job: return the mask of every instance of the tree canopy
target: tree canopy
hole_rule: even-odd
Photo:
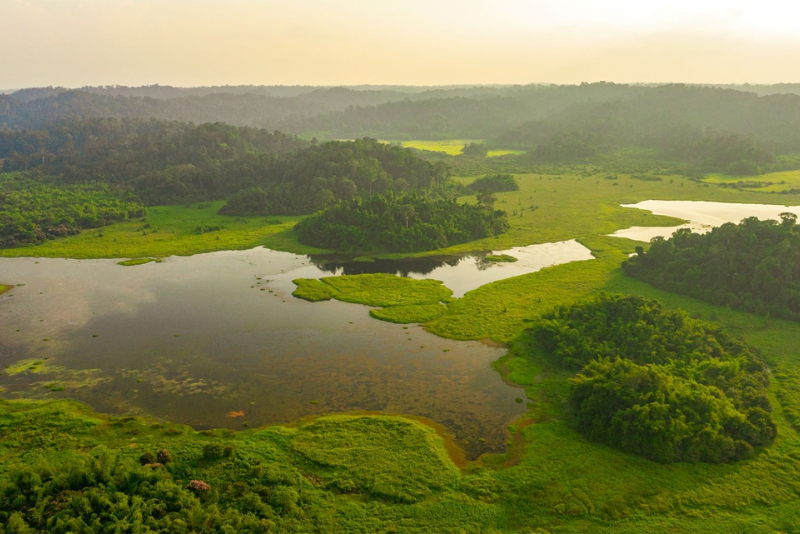
[[[534,339],[562,366],[579,372],[570,382],[569,409],[575,426],[588,437],[659,462],[730,462],[751,456],[754,448],[771,443],[777,432],[766,390],[769,382],[767,366],[751,348],[722,332],[718,327],[689,317],[685,312],[669,310],[656,301],[638,297],[603,294],[593,299],[570,306],[562,306],[545,315],[533,329]]]
[[[729,306],[760,314],[768,314],[793,320],[800,320],[800,231],[794,214],[785,213],[781,222],[771,220],[761,221],[754,217],[745,219],[739,224],[727,223],[704,234],[695,233],[688,229],[680,229],[669,239],[655,238],[646,252],[643,247],[637,248],[637,254],[622,263],[626,273],[666,290],[691,296],[715,304]]]
[[[477,205],[460,204],[453,200],[434,199],[414,194],[395,195],[390,194],[338,202],[298,223],[295,228],[300,241],[310,245],[339,251],[358,252],[382,251],[389,252],[410,252],[432,250],[496,235],[506,231],[509,226],[505,212],[495,210],[485,203]]]

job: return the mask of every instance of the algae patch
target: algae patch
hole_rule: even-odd
[[[160,263],[164,261],[163,259],[159,258],[146,257],[144,258],[135,258],[118,262],[117,265],[126,266],[134,266],[141,265],[149,263]]]
[[[499,255],[488,255],[483,259],[488,262],[499,263],[511,263],[516,262],[519,260],[513,256],[506,254]]]

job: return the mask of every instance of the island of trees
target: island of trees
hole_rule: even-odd
[[[494,198],[489,194],[479,194],[477,205],[461,204],[451,199],[434,199],[414,194],[395,195],[391,194],[347,201],[340,201],[298,223],[295,228],[300,241],[313,246],[341,251],[358,252],[412,252],[438,249],[499,234],[506,231],[509,226],[505,212],[494,209]]]
[[[642,247],[637,247],[637,254],[622,263],[626,273],[665,290],[694,297],[711,303],[794,320],[800,320],[800,228],[796,223],[796,214],[784,213],[780,222],[772,220],[761,221],[755,217],[746,219],[739,224],[728,223],[701,235],[686,229],[679,230],[669,239],[655,238],[646,253]]]
[[[767,366],[749,347],[721,332],[718,327],[691,318],[685,312],[666,309],[656,301],[637,297],[604,294],[582,303],[559,307],[544,316],[532,330],[535,340],[560,366],[579,372],[571,381],[569,400],[570,415],[576,428],[590,438],[659,462],[730,462],[749,457],[755,448],[770,443],[777,433],[767,393],[769,379]]]

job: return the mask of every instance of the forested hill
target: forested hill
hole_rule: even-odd
[[[253,180],[260,166],[267,165],[280,154],[293,152],[309,145],[291,135],[220,124],[193,125],[175,122],[135,119],[86,119],[68,119],[48,124],[37,130],[13,131],[0,131],[0,156],[3,171],[34,171],[45,180],[58,185],[94,183],[103,183],[135,191],[147,204],[170,203],[223,198]]]
[[[631,257],[623,265],[628,274],[646,281],[662,289],[695,297],[712,303],[800,321],[800,230],[794,214],[785,213],[781,222],[748,218],[738,225],[730,223],[721,226],[706,234],[697,234],[687,230],[679,230],[669,239],[655,238],[647,252],[640,247],[637,255]]]
[[[66,117],[83,117],[152,118],[200,123],[209,122],[225,122],[237,125],[273,129],[301,131],[303,120],[356,106],[367,107],[395,101],[439,99],[458,97],[481,98],[505,93],[506,89],[487,87],[424,88],[398,87],[352,89],[340,87],[216,87],[180,88],[153,86],[135,88],[115,87],[72,90],[57,88],[35,88],[18,91],[10,95],[0,95],[0,128],[35,128],[47,122]]]
[[[252,87],[180,89],[157,86],[138,88],[110,87],[67,91],[56,88],[31,89],[0,97],[0,128],[30,129],[63,117],[140,117],[197,122],[221,122],[318,136],[331,139],[371,137],[393,139],[486,139],[499,146],[532,149],[558,131],[598,132],[618,145],[646,142],[678,127],[711,128],[724,135],[739,134],[780,152],[800,150],[800,136],[795,127],[800,117],[800,97],[788,86],[785,94],[768,94],[767,88],[758,88],[766,96],[731,88],[678,85],[651,86],[602,83],[589,84],[431,88],[396,87],[353,89],[348,88]]]
[[[323,207],[332,201],[394,190],[399,191],[426,189],[442,185],[447,175],[447,167],[440,163],[435,165],[415,157],[410,150],[367,139],[350,142],[332,142],[316,145],[286,134],[218,123],[201,125],[141,119],[86,118],[55,121],[36,130],[0,131],[0,160],[3,172],[19,171],[55,185],[100,183],[131,191],[147,205],[219,200],[248,188],[265,188],[282,214],[304,214]]]

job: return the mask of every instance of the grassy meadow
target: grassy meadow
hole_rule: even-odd
[[[397,143],[406,148],[436,152],[441,152],[451,156],[456,156],[461,154],[464,146],[471,143],[483,143],[482,139],[460,139],[456,140],[421,140],[399,141],[386,141],[388,142]],[[490,149],[487,153],[487,157],[496,157],[508,155],[517,155],[526,153],[522,150],[504,149]]]
[[[774,172],[760,175],[750,176],[733,176],[722,174],[711,174],[704,177],[703,181],[712,184],[740,184],[740,187],[756,191],[771,193],[787,191],[800,189],[800,170]]]
[[[173,255],[185,256],[222,250],[242,250],[261,246],[300,253],[317,253],[321,250],[299,244],[291,229],[301,217],[229,217],[216,214],[225,201],[198,204],[173,206],[159,206],[148,208],[146,217],[90,230],[84,230],[80,234],[46,242],[40,245],[0,250],[0,257],[34,256],[39,257],[64,257],[80,259],[119,258],[130,258],[136,260],[149,257],[158,258]]]

